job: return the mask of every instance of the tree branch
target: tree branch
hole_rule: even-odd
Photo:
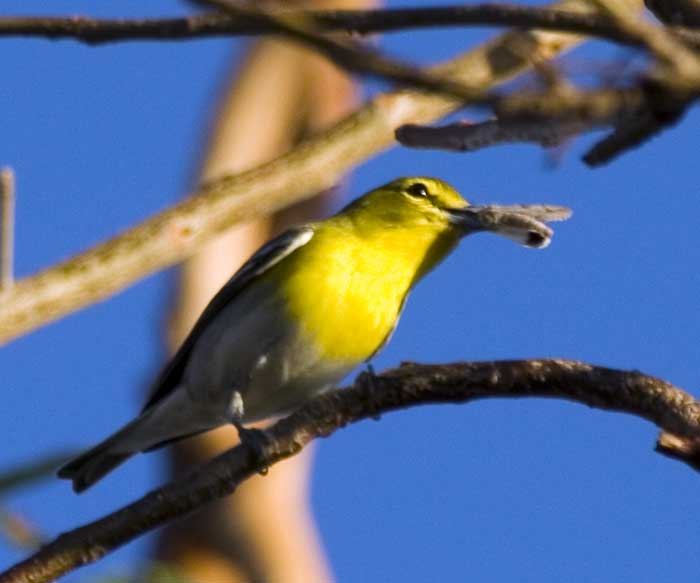
[[[0,303],[0,344],[81,308],[106,298],[143,277],[187,257],[222,231],[237,223],[281,209],[334,185],[348,169],[393,144],[395,127],[407,123],[424,123],[437,119],[462,106],[461,102],[445,98],[409,92],[396,92],[381,95],[331,129],[311,138],[278,159],[241,174],[225,177],[202,187],[190,197],[118,236],[58,265],[17,282]],[[541,62],[579,43],[582,38],[556,33],[522,31],[507,33],[431,71],[482,91],[508,80],[532,67],[532,62]],[[616,0],[633,10],[641,7],[641,0]],[[564,8],[581,5],[574,0],[569,0],[557,5]]]
[[[436,127],[410,124],[402,126],[396,130],[396,138],[405,147],[439,149],[451,151],[474,151],[493,146],[510,143],[532,143],[548,148],[556,146],[580,133],[592,129],[589,124],[573,122],[553,122],[543,123],[539,120],[529,121],[491,119],[486,121],[474,123],[464,121]]]
[[[668,88],[660,82],[641,79],[636,86],[629,87],[582,90],[567,86],[544,91],[521,91],[498,98],[493,104],[497,118],[479,123],[459,123],[436,127],[409,124],[398,128],[396,132],[397,139],[405,146],[417,148],[435,148],[458,151],[472,151],[498,144],[513,142],[532,142],[548,148],[580,133],[612,126],[613,130],[589,150],[583,157],[584,162],[591,167],[601,166],[649,140],[662,131],[678,123],[689,108],[698,99],[696,95],[679,94],[674,88]]]
[[[630,13],[614,1],[606,0],[593,0],[616,24],[619,28],[632,38],[636,38],[658,62],[655,78],[663,77],[663,81],[666,86],[682,92],[690,91],[696,93],[700,80],[700,63],[694,51],[688,48],[667,31],[664,26],[656,26],[640,18],[638,14]]]
[[[681,25],[693,27],[700,25],[700,3],[696,0],[645,0],[645,4],[663,23]]]
[[[376,415],[427,403],[463,403],[488,398],[552,397],[578,402],[600,409],[630,413],[651,421],[666,431],[685,438],[700,437],[700,404],[690,395],[663,380],[634,371],[629,372],[600,367],[576,361],[551,359],[542,360],[480,362],[439,365],[406,364],[375,377],[370,385],[362,373],[351,388],[332,391],[311,400],[290,416],[279,421],[264,432],[266,439],[259,458],[244,446],[238,446],[215,458],[183,479],[168,484],[148,494],[139,500],[99,520],[63,534],[29,558],[0,575],[0,583],[49,582],[78,567],[98,560],[106,554],[170,520],[188,513],[213,500],[229,495],[242,481],[273,464],[296,454],[313,439],[328,436],[344,426]]]
[[[15,181],[13,171],[9,168],[3,168],[0,172],[0,294],[8,290],[13,286],[14,280],[14,236],[15,214]]]
[[[252,5],[243,5],[231,0],[196,0],[197,4],[210,5],[229,15],[263,23],[271,29],[272,33],[281,35],[317,51],[339,67],[348,72],[390,81],[413,88],[429,91],[460,99],[469,100],[478,99],[480,92],[451,80],[445,76],[441,77],[404,62],[393,59],[355,43],[337,40],[328,36],[318,33],[312,21],[294,16],[276,14]]]
[[[680,121],[691,102],[685,101],[674,107],[670,106],[676,101],[670,97],[665,102],[665,111],[656,111],[651,108],[640,110],[621,123],[603,139],[594,145],[583,157],[584,162],[591,167],[597,167],[608,163],[623,153],[640,146],[648,141],[664,130],[671,127]]]
[[[278,12],[296,20],[312,22],[318,32],[344,32],[357,34],[386,33],[437,27],[492,26],[529,28],[573,33],[597,37],[619,43],[637,45],[639,41],[622,31],[604,15],[574,11],[571,2],[566,9],[502,4],[484,4],[372,10],[288,11]],[[0,37],[35,37],[55,40],[70,39],[92,45],[130,41],[170,41],[213,37],[250,36],[275,33],[274,29],[269,23],[259,20],[217,13],[209,13],[179,18],[145,19],[97,19],[84,16],[58,17],[37,17],[25,16],[0,18]],[[700,31],[675,26],[668,29],[678,38],[694,46],[700,46]]]

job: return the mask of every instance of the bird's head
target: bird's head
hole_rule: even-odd
[[[460,237],[473,233],[487,231],[502,235],[526,246],[540,248],[549,244],[553,232],[542,221],[564,220],[570,216],[570,209],[544,205],[484,206],[472,206],[452,186],[439,179],[427,177],[406,177],[397,179],[368,193],[348,206],[346,210],[359,222],[371,228],[418,230],[428,229],[434,232]]]
[[[379,223],[385,228],[403,228],[407,229],[425,227],[438,230],[452,230],[449,209],[462,209],[468,206],[468,202],[450,185],[439,179],[424,177],[408,177],[397,179],[370,192],[353,202],[347,209],[360,221]]]

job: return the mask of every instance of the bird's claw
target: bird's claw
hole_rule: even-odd
[[[236,422],[235,426],[237,430],[241,444],[249,449],[257,462],[261,462],[265,464],[258,472],[261,475],[267,475],[269,468],[267,461],[266,449],[270,442],[268,435],[264,430],[253,428],[246,428]]]
[[[367,370],[361,375],[363,383],[367,392],[367,400],[371,418],[378,422],[381,418],[377,401],[378,387],[377,379],[372,365],[368,363],[367,366]]]
[[[242,421],[244,417],[244,404],[242,396],[240,392],[234,390],[229,407],[229,414],[231,422],[237,430],[241,444],[248,448],[255,458],[256,462],[263,462],[266,464],[257,472],[262,475],[266,475],[269,469],[266,463],[266,448],[269,443],[269,439],[265,431],[253,428],[249,429],[244,427]]]

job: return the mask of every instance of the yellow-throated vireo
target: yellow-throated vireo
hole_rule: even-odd
[[[292,229],[263,246],[224,286],[211,301],[178,351],[157,378],[151,396],[139,416],[113,435],[59,469],[59,477],[71,479],[77,493],[86,489],[130,456],[231,422],[243,432],[243,424],[288,412],[321,391],[326,390],[379,351],[391,336],[411,287],[452,251],[462,236],[483,230],[498,233],[533,248],[548,245],[552,231],[541,222],[568,218],[568,209],[543,205],[499,207],[472,207],[449,184],[431,177],[400,178],[363,196],[329,219]]]

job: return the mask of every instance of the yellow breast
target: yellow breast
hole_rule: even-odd
[[[369,358],[386,340],[396,324],[406,295],[416,281],[451,250],[457,240],[428,228],[411,232],[410,236],[398,229],[372,230],[371,234],[358,231],[350,221],[340,217],[317,225],[313,239],[280,266],[279,282],[283,282],[283,291],[290,314],[324,357],[353,365],[358,364]]]

